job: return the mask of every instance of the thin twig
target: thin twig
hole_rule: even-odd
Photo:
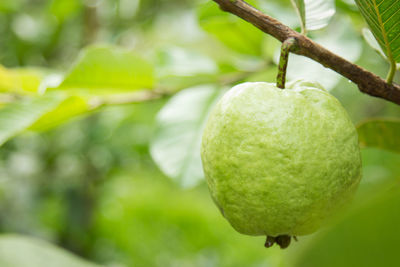
[[[169,93],[156,90],[144,90],[138,91],[132,93],[118,94],[110,96],[104,97],[95,97],[90,100],[90,104],[92,109],[98,108],[105,105],[118,105],[131,104],[145,102],[159,99],[165,96],[169,95]]]
[[[273,18],[265,14],[251,6],[244,1],[240,0],[212,0],[219,4],[222,10],[232,13],[249,22],[264,32],[274,37],[282,42],[292,37],[296,39],[299,47],[294,53],[305,56],[337,72],[355,83],[361,92],[377,97],[382,98],[400,105],[400,86],[394,83],[388,84],[385,80],[355,64],[354,64],[335,54],[303,35],[295,31]]]

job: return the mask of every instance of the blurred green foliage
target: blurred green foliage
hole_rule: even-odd
[[[203,186],[191,190],[183,191],[164,179],[157,173],[150,173],[137,170],[133,179],[125,174],[117,174],[114,180],[106,182],[102,189],[98,215],[96,222],[96,232],[98,236],[95,247],[96,255],[102,259],[111,259],[126,263],[130,266],[263,266],[271,264],[277,264],[279,259],[270,258],[273,253],[279,255],[280,251],[276,248],[266,252],[263,246],[264,238],[254,238],[238,235],[220,215],[215,209],[213,203],[209,200],[207,189]],[[120,255],[121,247],[130,256]]]
[[[0,122],[0,140],[5,141],[18,134],[25,133],[6,142],[0,149],[0,232],[30,235],[57,245],[94,262],[107,266],[280,266],[296,264],[300,266],[354,266],[379,262],[385,256],[385,266],[396,266],[396,254],[390,249],[398,247],[397,217],[391,217],[398,207],[398,193],[393,188],[400,180],[400,156],[396,153],[370,148],[363,149],[363,180],[350,212],[332,221],[332,226],[312,236],[301,238],[286,253],[276,248],[264,250],[262,237],[247,237],[234,232],[212,203],[198,168],[198,158],[184,155],[194,155],[203,119],[211,100],[197,101],[192,89],[183,91],[177,95],[139,104],[107,106],[92,101],[103,100],[116,93],[158,89],[171,93],[198,85],[225,88],[243,81],[274,81],[276,74],[276,57],[279,43],[241,20],[220,11],[212,1],[173,0],[1,0],[0,6]],[[352,1],[340,0],[335,2],[337,13],[328,27],[309,33],[311,37],[378,75],[385,76],[389,67],[384,59],[363,41],[360,31],[366,25]],[[333,94],[341,101],[355,123],[374,117],[400,117],[399,106],[360,93],[355,86],[334,72],[327,73],[321,65],[293,59],[290,64],[292,76],[312,70],[314,77],[324,77]],[[184,189],[160,172],[150,154],[150,146],[160,139],[179,152],[170,160],[179,167],[189,165],[187,173],[178,172],[176,181],[183,177],[189,185],[199,184],[194,188]],[[255,5],[298,30],[301,25],[288,1],[250,1]],[[162,125],[157,115],[167,102],[170,107],[166,117],[171,119],[169,125]],[[179,95],[186,95],[185,105],[172,105]],[[361,260],[369,248],[376,261]],[[379,129],[367,134],[375,139],[381,134]],[[170,151],[164,150],[163,163],[167,161]],[[343,23],[348,26],[338,34],[337,28]],[[0,237],[0,264],[3,244]],[[140,80],[132,79],[139,72]],[[5,266],[18,267],[6,262]]]
[[[390,266],[397,266],[398,262],[397,255],[398,247],[397,245],[400,239],[400,233],[397,228],[400,222],[400,213],[398,212],[400,203],[400,198],[399,183],[389,190],[385,190],[378,196],[373,196],[365,203],[355,208],[345,216],[343,220],[333,227],[323,232],[316,238],[312,240],[296,260],[295,266],[375,266],[379,265]]]

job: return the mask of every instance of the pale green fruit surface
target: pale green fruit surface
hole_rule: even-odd
[[[283,90],[272,84],[260,82],[240,84],[228,91],[218,103],[210,115],[203,134],[201,153],[204,171],[212,197],[225,217],[238,232],[250,235],[268,235],[272,236],[285,235],[295,236],[309,234],[315,231],[327,217],[351,198],[359,182],[361,175],[361,161],[356,130],[339,101],[318,85],[310,82],[298,81],[290,84]]]

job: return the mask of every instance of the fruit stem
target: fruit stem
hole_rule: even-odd
[[[278,68],[277,83],[277,87],[283,89],[285,88],[286,74],[289,56],[289,52],[291,52],[295,51],[298,47],[296,38],[292,37],[290,37],[283,42],[281,47],[281,51]]]

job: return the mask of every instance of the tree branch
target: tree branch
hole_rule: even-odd
[[[144,90],[138,91],[132,93],[118,94],[110,96],[104,97],[106,98],[100,97],[93,97],[90,101],[90,105],[92,109],[96,109],[102,106],[107,105],[119,105],[139,103],[144,102],[156,100],[169,95],[169,93],[158,90]]]
[[[360,91],[369,95],[385,99],[392,102],[400,105],[400,86],[397,84],[388,84],[385,80],[355,64],[354,64],[335,54],[303,35],[295,31],[273,18],[265,14],[251,6],[244,1],[240,0],[212,0],[218,3],[221,9],[234,14],[252,24],[264,32],[283,42],[289,38],[296,38],[299,48],[294,53],[310,58],[328,68],[333,70],[357,84]]]

